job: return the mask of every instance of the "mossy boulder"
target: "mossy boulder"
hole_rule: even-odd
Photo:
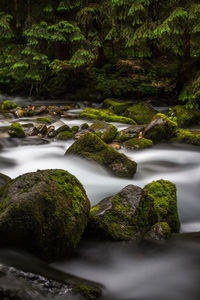
[[[116,136],[115,140],[123,142],[130,139],[134,138],[138,138],[139,134],[139,133],[143,131],[145,127],[144,125],[133,125],[129,126],[129,127],[118,132],[117,136]]]
[[[190,130],[178,129],[174,138],[171,139],[171,142],[178,143],[182,143],[189,144],[193,145],[200,146],[200,133],[196,134],[194,133]]]
[[[166,115],[160,113],[155,115],[152,121],[148,124],[144,130],[143,137],[144,137],[151,140],[156,143],[162,142],[162,141],[166,142],[167,141],[174,136],[175,136],[177,128],[177,124],[169,119]]]
[[[89,215],[90,204],[84,189],[80,182],[68,172],[61,170],[45,170],[24,174],[9,182],[0,189],[0,233],[1,237],[0,241],[0,245],[17,246],[29,249],[39,256],[46,260],[53,260],[64,256],[71,252],[76,247],[87,224]]]
[[[147,185],[142,189],[134,185],[130,185],[121,190],[118,194],[104,199],[90,209],[90,220],[86,232],[91,237],[95,237],[100,239],[121,240],[140,240],[154,237],[155,239],[160,240],[169,238],[171,233],[178,233],[180,228],[180,223],[177,210],[176,187],[173,183],[164,180],[160,180]]]
[[[9,100],[7,100],[3,102],[1,106],[1,108],[3,112],[10,111],[8,110],[15,109],[18,105],[15,103],[13,103]]]
[[[72,138],[73,138],[73,133],[70,131],[62,131],[64,132],[60,132],[60,133],[56,135],[56,138],[59,140],[64,140],[62,141],[68,140]]]
[[[125,142],[124,143],[125,148],[133,150],[136,150],[145,149],[153,146],[153,142],[151,140],[147,139],[144,139],[134,138],[129,140],[128,140]]]
[[[101,121],[95,123],[90,126],[90,129],[96,133],[104,142],[108,143],[112,142],[115,137],[117,133],[117,129],[114,125]]]
[[[13,124],[9,126],[8,131],[9,135],[12,137],[22,138],[25,137],[25,133],[23,128],[21,124],[17,122],[13,122],[15,123],[11,123]]]
[[[65,124],[60,127],[56,129],[54,135],[55,133],[55,136],[62,132],[69,131],[67,132],[72,132],[71,126],[70,128],[67,124]]]
[[[93,207],[90,211],[90,219],[87,231],[89,234],[98,238],[116,240],[135,240],[141,236],[141,232],[145,231],[154,224],[149,223],[149,215],[152,215],[151,208],[151,201],[146,201],[144,191],[140,187],[133,185],[128,185],[117,194],[111,197],[106,198]]]
[[[196,109],[188,109],[185,107],[181,105],[178,105],[172,108],[174,109],[170,110],[174,113],[175,118],[176,116],[177,122],[179,127],[184,127],[192,125],[199,124],[200,122],[200,110]]]
[[[118,115],[119,113],[119,115],[123,114],[126,110],[128,108],[133,104],[132,101],[115,100],[111,99],[105,99],[103,103],[103,105],[105,108],[109,108],[114,113]]]
[[[12,179],[4,174],[0,173],[0,188],[11,180]]]
[[[150,104],[141,102],[127,109],[125,113],[125,116],[132,119],[138,124],[147,124],[151,121],[153,117],[157,112]]]
[[[119,116],[107,109],[99,109],[87,108],[83,110],[79,115],[80,118],[96,120],[103,120],[109,122],[116,122],[130,124],[135,124],[137,123],[130,118]]]
[[[170,227],[167,222],[159,222],[152,226],[151,230],[145,234],[144,239],[144,240],[151,241],[163,241],[168,240],[171,236],[171,231]]]
[[[87,159],[92,160],[102,165],[115,175],[121,177],[132,178],[136,171],[137,164],[129,159],[123,154],[119,153],[100,139],[98,136],[92,133],[87,133],[81,137],[66,151],[65,156],[70,154],[79,156]]]
[[[180,222],[177,209],[177,207],[176,186],[172,182],[164,180],[158,180],[146,185],[144,188],[145,193],[147,198],[152,202],[154,212],[159,223],[160,222],[167,222],[171,229],[171,233],[175,233],[179,232],[180,228]]]

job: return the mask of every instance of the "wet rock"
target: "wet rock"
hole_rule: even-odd
[[[66,151],[65,156],[70,154],[79,156],[87,159],[92,160],[102,165],[115,175],[119,177],[132,178],[136,171],[137,164],[129,159],[123,154],[119,153],[111,147],[106,144],[96,135],[92,133],[88,133],[81,137]]]
[[[63,125],[55,130],[55,136],[62,132],[69,131],[67,132],[71,132],[73,130],[66,124]]]
[[[62,140],[65,141],[70,139],[73,138],[73,134],[72,131],[62,131],[64,132],[60,132],[60,133],[56,135],[56,137],[58,140]]]
[[[21,138],[25,137],[25,133],[23,129],[23,128],[20,123],[16,122],[14,122],[10,127],[9,125],[8,132],[11,137],[14,137]]]
[[[125,116],[132,119],[138,124],[148,124],[152,119],[157,112],[150,104],[141,102],[127,109],[125,113]]]
[[[139,134],[139,133],[143,131],[145,127],[144,125],[132,125],[127,128],[123,130],[119,131],[115,139],[120,141],[123,142],[130,139],[134,138],[138,138]]]
[[[148,148],[153,146],[153,142],[151,140],[147,139],[131,138],[133,139],[128,140],[123,144],[125,148],[132,150],[140,150]]]
[[[18,109],[14,111],[15,116],[18,118],[22,118],[27,116],[27,111],[22,109]]]
[[[200,146],[200,132],[196,131],[180,129],[178,129],[175,135],[170,141],[174,143],[182,143],[189,144],[197,146]]]
[[[109,99],[105,99],[103,105],[105,108],[109,108],[111,110],[116,114],[123,114],[126,110],[126,109],[130,107],[133,103],[132,101],[128,101]]]
[[[11,178],[1,173],[0,174],[0,188],[5,184],[9,182],[11,179]]]
[[[110,197],[104,199],[92,208],[90,212],[90,220],[89,224],[88,229],[89,234],[98,237],[106,239],[119,240],[128,240],[135,239],[139,236],[138,227],[141,232],[144,228],[149,227],[148,220],[148,215],[151,208],[149,207],[144,211],[146,206],[144,194],[143,190],[139,187],[134,185],[130,185],[122,189],[117,195]]]
[[[168,224],[169,223],[163,222],[159,222],[152,226],[152,227],[150,231],[145,234],[144,239],[144,240],[151,241],[163,241],[168,240],[171,236],[171,230]]]
[[[61,170],[44,170],[25,174],[16,178],[10,182],[0,190],[0,203],[1,207],[0,224],[1,245],[11,245],[29,249],[45,260],[53,260],[66,255],[76,247],[87,224],[89,212],[90,204],[84,189],[80,182],[68,172]]]
[[[113,125],[106,122],[100,121],[98,122],[96,122],[89,127],[90,131],[91,130],[99,136],[104,142],[108,143],[112,142],[115,137],[117,133],[117,128]]]
[[[84,136],[85,134],[93,132],[89,129],[83,129],[85,130],[80,130],[76,133],[74,137],[75,139],[79,139],[79,138]]]
[[[156,143],[164,141],[165,142],[167,141],[174,136],[175,136],[177,128],[177,124],[169,119],[167,116],[159,113],[160,114],[155,115],[155,116],[152,121],[148,124],[146,128],[144,129],[143,136],[144,137],[151,140]]]
[[[52,125],[51,127],[50,125],[47,131],[47,135],[50,139],[51,138],[55,136],[55,126]]]
[[[121,190],[118,194],[104,199],[90,209],[90,220],[87,228],[86,235],[95,238],[115,240],[161,240],[168,239],[172,233],[179,232],[180,226],[180,222],[177,210],[176,187],[173,183],[164,180],[160,180],[147,185],[142,189],[134,185],[130,185]]]
[[[38,115],[46,113],[48,113],[48,110],[46,106],[33,106],[31,110],[32,110],[33,114],[34,115]]]
[[[20,270],[15,268],[4,265],[0,265],[0,299],[5,300],[29,300],[60,299],[75,299],[71,296],[76,295],[81,295],[84,299],[93,300],[99,298],[101,295],[101,288],[96,284],[92,282],[66,274],[62,274],[62,280],[59,281],[53,278],[47,278],[41,275],[25,271]]]

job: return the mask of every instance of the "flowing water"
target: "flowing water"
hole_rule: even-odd
[[[139,246],[133,243],[102,242],[83,241],[74,257],[69,260],[54,262],[51,267],[58,270],[98,282],[104,286],[102,299],[137,300],[141,299],[148,300],[200,300],[199,280],[200,276],[200,244],[186,241],[173,241],[168,244],[149,246]],[[195,147],[183,145],[159,145],[147,150],[137,152],[122,149],[121,151],[138,163],[138,170],[134,179],[122,179],[114,177],[99,165],[74,157],[64,156],[65,151],[73,141],[71,140],[66,142],[52,142],[48,144],[36,145],[8,144],[0,153],[0,172],[13,178],[21,174],[42,169],[54,168],[67,170],[78,178],[84,186],[92,205],[105,197],[116,193],[128,184],[135,184],[142,187],[153,180],[164,179],[170,180],[177,185],[178,203],[179,213],[182,225],[181,232],[200,232],[200,147]],[[9,263],[9,259],[12,265],[32,270],[33,266],[27,254],[22,254],[9,250],[6,255],[4,251],[0,251],[0,263]],[[84,120],[69,120],[63,119],[62,121],[72,126],[82,124]],[[5,126],[5,121],[0,120],[0,127]],[[41,262],[35,261],[34,269],[38,263],[38,269]],[[48,266],[41,267],[48,272]],[[124,125],[117,125],[123,130]]]

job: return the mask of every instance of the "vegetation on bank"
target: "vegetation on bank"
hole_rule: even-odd
[[[74,0],[28,0],[24,6],[24,1],[20,0],[10,1],[2,0],[0,4],[0,93],[20,93],[48,97],[71,96],[72,100],[112,97],[124,98],[129,97],[155,98],[161,102],[163,98],[169,101],[180,100],[190,108],[196,108],[199,103],[199,90],[200,82],[199,72],[200,6],[199,2],[195,0],[185,1],[176,0],[168,1],[159,1],[155,0],[147,1],[96,0],[92,1]]]

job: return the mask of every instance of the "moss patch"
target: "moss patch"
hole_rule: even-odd
[[[160,181],[155,181],[149,184],[144,187],[144,190],[147,196],[152,202],[154,211],[157,217],[158,222],[167,222],[169,225],[173,233],[179,232],[180,228],[180,221],[178,215],[177,206],[176,191],[176,187],[172,182],[164,180],[158,180]]]
[[[137,124],[147,124],[151,121],[153,117],[157,112],[158,111],[154,110],[152,106],[146,103],[141,102],[127,109],[125,113],[125,116],[130,118],[134,120]]]
[[[16,137],[21,138],[25,137],[25,134],[23,128],[20,123],[16,122],[15,122],[8,128],[8,132],[11,137]]]
[[[100,121],[102,122],[97,122],[91,125],[90,128],[93,131],[105,142],[108,143],[112,142],[115,137],[117,133],[117,129],[114,125],[104,122]]]
[[[176,136],[170,140],[172,141],[170,142],[178,143],[182,143],[194,145],[200,146],[200,134],[197,134],[193,133],[189,130],[179,129],[178,131],[177,129]]]
[[[64,132],[60,132],[60,133],[56,135],[56,138],[60,140],[67,140],[72,138],[73,137],[73,133],[70,131],[62,131]]]
[[[18,105],[15,103],[13,103],[9,100],[7,100],[3,102],[1,106],[2,111],[4,111],[5,112],[15,108],[17,108]]]
[[[177,122],[180,127],[184,127],[192,125],[199,124],[200,122],[200,110],[196,109],[186,109],[184,106],[178,105],[174,107],[173,108],[172,110],[177,119]]]
[[[137,124],[133,120],[129,118],[116,115],[114,113],[107,109],[100,109],[86,108],[80,113],[79,117],[82,118],[88,119],[103,120],[109,122],[117,122],[131,124]]]
[[[134,139],[127,140],[124,144],[124,145],[127,149],[131,149],[136,150],[145,149],[153,146],[153,142],[151,140],[147,139],[132,138]]]
[[[45,118],[41,117],[42,118],[37,118],[36,120],[43,123],[47,124],[51,124],[52,123],[50,119],[49,118]]]
[[[105,108],[109,108],[114,113],[118,115],[118,114],[120,115],[124,113],[126,109],[132,105],[132,101],[122,101],[110,99],[105,99],[103,104]]]

